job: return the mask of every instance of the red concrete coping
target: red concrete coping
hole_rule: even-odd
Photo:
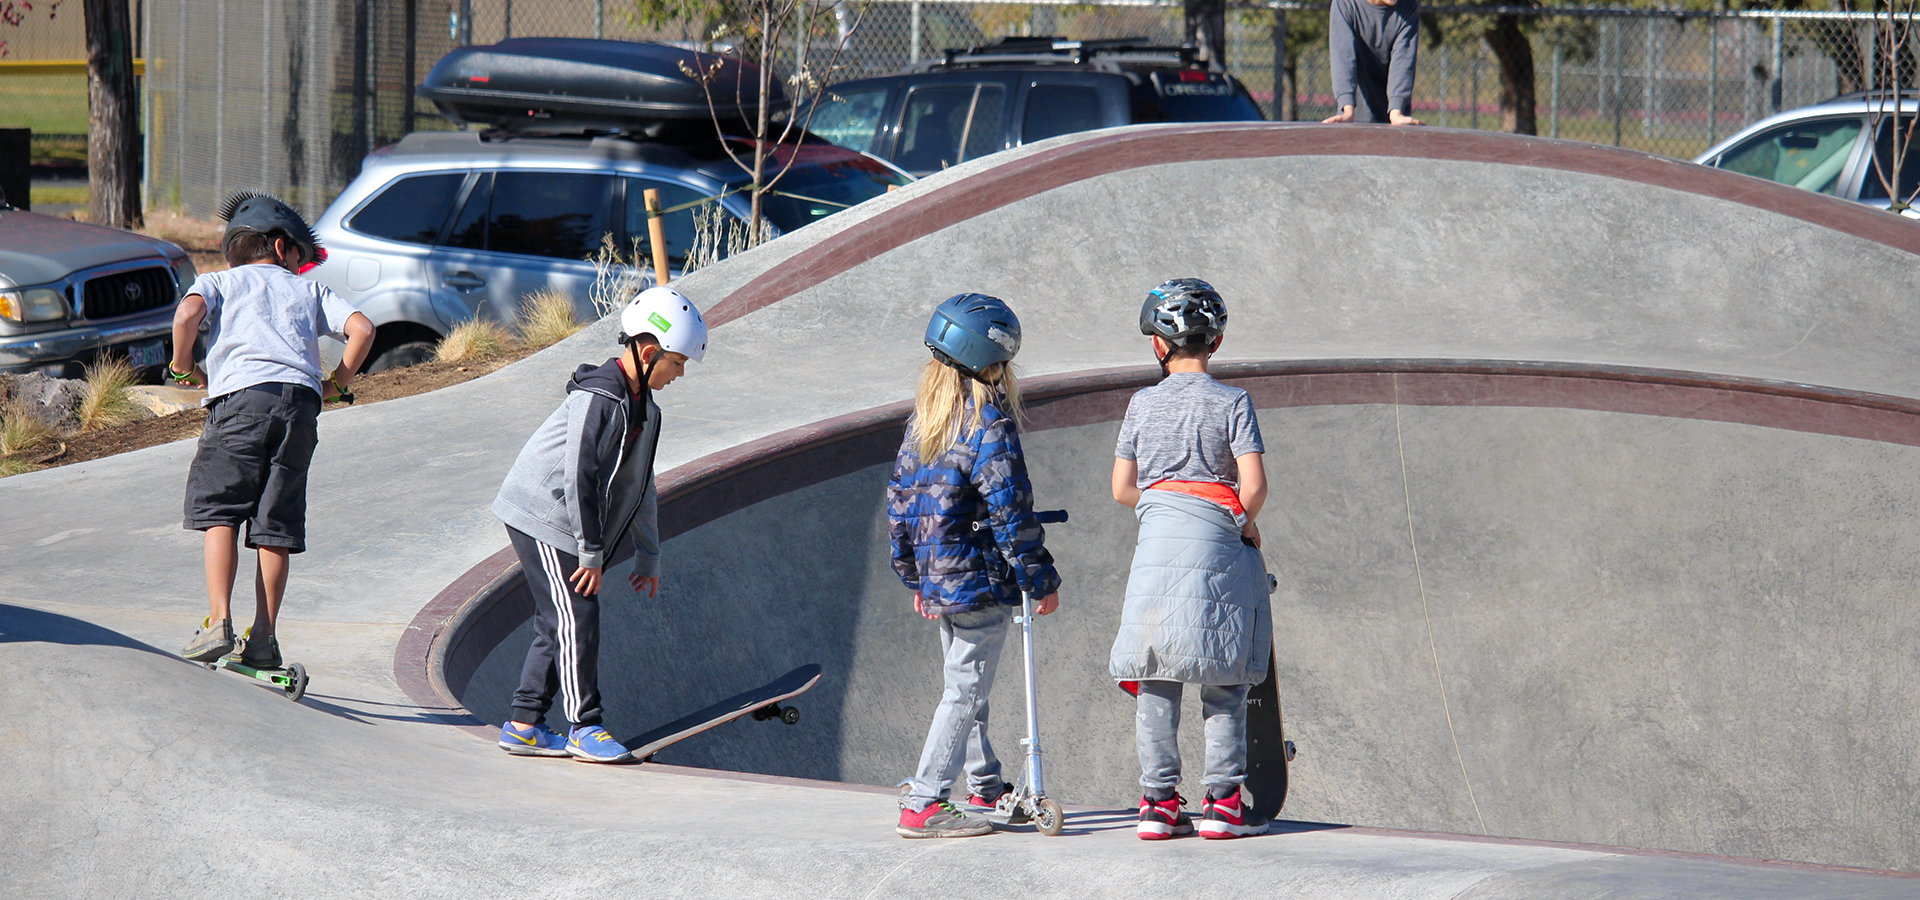
[[[1920,224],[1881,210],[1805,190],[1651,154],[1579,142],[1496,133],[1424,127],[1282,123],[1219,123],[1181,127],[1158,127],[1090,137],[986,167],[847,227],[738,289],[708,312],[707,321],[716,326],[763,308],[926,235],[990,211],[1077,181],[1130,169],[1171,163],[1299,156],[1371,156],[1468,162],[1566,171],[1618,179],[1747,205],[1920,255]]]
[[[1258,409],[1357,404],[1575,409],[1735,423],[1920,447],[1920,400],[1774,381],[1655,369],[1507,361],[1409,360],[1317,360],[1220,363],[1212,369],[1222,382],[1249,390]],[[892,460],[911,404],[902,401],[794,428],[706,456],[659,475],[662,541],[767,499]],[[398,642],[394,672],[400,687],[426,714],[491,735],[456,699],[474,670],[532,611],[514,553],[508,547],[470,570],[421,609]],[[1029,409],[1024,429],[1029,433],[1119,420],[1133,392],[1160,379],[1158,368],[1150,365],[1033,378],[1023,386]]]

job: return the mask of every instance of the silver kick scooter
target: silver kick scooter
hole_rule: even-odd
[[[1042,768],[1042,750],[1038,733],[1037,697],[1032,629],[1034,617],[1034,598],[1023,592],[1021,614],[1013,620],[1021,626],[1025,683],[1027,737],[1020,742],[1026,757],[1025,771],[1011,795],[1011,802],[1002,801],[1003,812],[997,812],[988,818],[1005,825],[1019,813],[1025,813],[1040,833],[1050,836],[1058,835],[1064,826],[1064,813],[1059,803],[1045,796]],[[1067,510],[1036,511],[1036,520],[1044,524],[1068,521]],[[975,531],[990,527],[984,522],[976,522]]]

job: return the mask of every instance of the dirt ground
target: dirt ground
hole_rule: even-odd
[[[53,467],[88,461],[196,436],[205,420],[205,410],[195,409],[166,416],[67,437],[64,451],[34,460],[41,467]],[[515,348],[498,355],[455,363],[432,362],[360,377],[351,385],[357,405],[377,402],[423,393],[477,378],[533,353],[535,348]],[[338,402],[327,404],[323,412],[345,406]]]

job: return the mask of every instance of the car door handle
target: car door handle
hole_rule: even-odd
[[[443,281],[450,286],[464,290],[469,290],[486,285],[485,279],[469,271],[457,271],[443,274]]]

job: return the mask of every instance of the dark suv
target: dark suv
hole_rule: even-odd
[[[946,51],[939,59],[924,61],[899,74],[838,83],[818,97],[808,129],[842,146],[877,156],[919,176],[983,155],[1064,134],[1135,123],[1261,120],[1264,115],[1243,85],[1229,74],[1210,71],[1197,61],[1192,46],[1152,46],[1141,40],[1069,41],[1053,38],[1009,38],[973,49]]]

